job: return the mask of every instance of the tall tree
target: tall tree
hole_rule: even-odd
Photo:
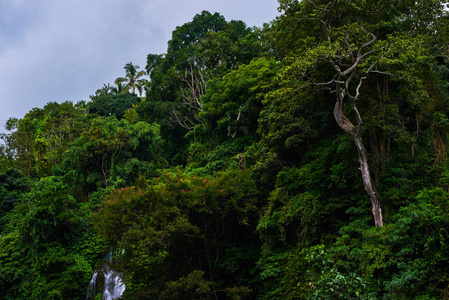
[[[114,94],[114,87],[110,86],[109,82],[106,86],[106,84],[103,84],[103,87],[99,89],[96,90],[95,95],[91,95],[90,98],[93,100],[97,97],[105,95],[109,95]]]
[[[406,95],[415,99],[409,101],[412,110],[418,111],[430,97],[429,88],[424,85],[428,74],[430,54],[425,45],[425,39],[422,33],[427,31],[432,25],[433,20],[441,15],[443,1],[405,2],[395,2],[380,0],[358,2],[317,0],[313,1],[281,0],[280,4],[285,13],[281,19],[280,29],[287,56],[285,61],[289,64],[284,73],[290,85],[293,81],[301,89],[308,85],[319,87],[328,90],[335,95],[333,115],[339,127],[353,138],[358,154],[358,158],[364,187],[371,200],[375,226],[383,226],[383,220],[379,197],[371,177],[367,153],[363,141],[362,119],[363,113],[359,111],[358,106],[362,98],[367,97],[369,88],[367,81],[370,77],[381,76],[393,76],[394,72],[398,75],[405,77],[405,85],[413,88],[413,94]],[[416,65],[417,71],[404,74],[402,67]],[[347,101],[351,107],[346,106]]]
[[[255,136],[257,128],[257,122],[262,106],[262,101],[264,94],[273,89],[271,82],[275,75],[279,66],[273,59],[262,58],[252,60],[249,64],[240,66],[237,70],[233,70],[221,78],[210,82],[210,87],[203,98],[204,102],[204,110],[198,115],[206,125],[206,130],[208,140],[212,143],[221,142],[244,136]]]
[[[158,125],[141,122],[130,124],[125,118],[118,121],[115,116],[94,119],[88,128],[84,130],[79,138],[71,144],[70,149],[64,153],[65,165],[69,171],[67,175],[72,182],[90,192],[98,188],[111,186],[111,182],[125,182],[129,184],[140,175],[149,175],[163,162],[159,155],[161,142]]]
[[[42,108],[34,108],[29,112],[20,120],[12,118],[7,122],[7,129],[12,132],[4,137],[7,150],[14,158],[14,166],[30,177],[37,176],[48,176],[53,174],[54,170],[61,162],[61,156],[68,148],[70,144],[77,138],[83,130],[90,122],[91,117],[86,114],[87,107],[83,101],[76,104],[69,102],[58,103],[54,102],[50,102]]]
[[[144,86],[148,81],[142,77],[146,75],[146,73],[144,70],[140,71],[137,70],[141,67],[134,65],[130,62],[125,65],[124,69],[125,69],[126,73],[125,77],[118,77],[115,81],[114,83],[119,87],[121,83],[126,82],[126,86],[125,84],[124,89],[125,92],[129,92],[131,89],[133,94],[135,94],[136,88],[141,96],[142,92]]]

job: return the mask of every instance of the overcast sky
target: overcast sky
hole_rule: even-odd
[[[144,69],[146,62],[146,56],[150,53],[165,53],[173,30],[178,26],[191,21],[195,15],[204,10],[213,13],[217,12],[224,16],[226,20],[242,20],[249,26],[260,26],[273,20],[278,14],[276,0],[81,0],[0,0],[0,132],[5,132],[4,125],[10,117],[22,118],[33,107],[41,108],[48,102],[89,100],[89,96],[104,84],[113,83],[114,79],[125,74],[123,68],[130,61]]]

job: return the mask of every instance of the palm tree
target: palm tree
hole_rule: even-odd
[[[90,95],[91,100],[93,101],[100,96],[109,95],[114,94],[114,88],[110,86],[109,82],[106,86],[106,84],[103,84],[103,87],[99,89],[96,90],[95,95]]]
[[[124,87],[124,92],[129,92],[132,88],[132,93],[134,94],[137,88],[139,94],[142,94],[142,89],[148,81],[145,79],[138,79],[141,77],[145,75],[146,75],[145,71],[137,71],[140,67],[136,65],[133,65],[131,61],[125,65],[124,69],[126,70],[126,74],[125,77],[118,77],[115,81],[114,83],[118,86],[119,86],[124,82],[126,82],[126,85]]]
[[[123,82],[116,82],[116,86],[114,87],[112,87],[112,91],[115,95],[125,93],[124,87],[122,83]]]

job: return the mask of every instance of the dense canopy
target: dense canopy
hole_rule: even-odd
[[[248,28],[243,21],[227,21],[223,16],[203,11],[175,29],[165,54],[148,54],[144,69],[130,62],[124,66],[125,75],[95,91],[89,101],[50,103],[32,110],[21,119],[9,119],[0,152],[0,299],[101,299],[109,269],[116,271],[125,287],[122,299],[441,299],[449,296],[449,146],[449,46],[447,1],[401,1],[279,0],[280,17],[259,28]]]

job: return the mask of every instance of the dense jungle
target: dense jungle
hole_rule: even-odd
[[[123,285],[122,299],[449,299],[449,25],[448,2],[436,0],[409,1],[365,0],[279,0],[279,17],[261,27],[247,27],[243,21],[226,19],[218,13],[204,11],[174,29],[165,54],[149,54],[143,69],[129,61],[113,83],[106,83],[83,102],[50,102],[41,108],[33,108],[22,119],[10,118],[5,126],[0,153],[0,299],[101,299],[107,286],[100,277],[88,292],[94,274],[106,278],[105,268],[114,269]]]

